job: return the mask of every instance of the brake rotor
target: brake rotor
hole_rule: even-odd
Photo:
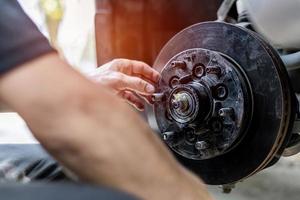
[[[295,105],[293,93],[290,86],[286,70],[276,52],[255,33],[241,27],[225,23],[215,22],[208,22],[194,25],[184,30],[171,39],[163,49],[154,64],[155,69],[161,72],[162,77],[157,87],[157,93],[161,97],[156,100],[153,108],[147,110],[148,118],[151,127],[158,132],[181,163],[196,173],[208,184],[219,185],[233,183],[244,179],[256,173],[266,167],[282,149],[289,138],[295,115]]]

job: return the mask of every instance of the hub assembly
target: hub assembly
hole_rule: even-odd
[[[158,132],[180,162],[203,178],[207,184],[227,184],[236,182],[256,173],[276,161],[276,157],[281,154],[289,138],[295,115],[295,98],[290,86],[285,68],[276,52],[255,33],[241,27],[224,23],[214,22],[207,22],[194,25],[177,34],[163,49],[155,62],[154,67],[161,72],[162,77],[157,87],[157,92],[154,96],[154,107],[147,111],[150,125]]]

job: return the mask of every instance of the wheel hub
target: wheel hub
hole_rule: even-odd
[[[217,156],[224,153],[235,145],[242,136],[241,131],[250,116],[251,102],[245,102],[245,99],[250,99],[250,93],[246,84],[246,79],[239,70],[239,66],[233,64],[219,53],[213,51],[201,49],[192,49],[180,53],[171,59],[162,71],[162,79],[159,84],[158,90],[166,97],[164,101],[157,102],[154,107],[158,124],[162,133],[168,133],[172,132],[173,137],[165,137],[168,145],[175,151],[186,158],[200,160]],[[244,113],[248,113],[247,118]]]
[[[182,31],[172,38],[162,50],[154,64],[155,69],[161,72],[162,77],[157,86],[157,96],[153,108],[148,108],[147,112],[149,122],[152,128],[160,134],[179,161],[185,166],[200,176],[206,183],[219,185],[233,183],[244,179],[258,172],[277,161],[290,138],[296,109],[295,97],[290,85],[286,70],[276,51],[256,34],[246,29],[231,24],[215,22],[207,22],[194,25]]]

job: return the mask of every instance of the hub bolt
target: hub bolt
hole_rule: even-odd
[[[200,151],[200,150],[204,150],[208,148],[209,146],[207,142],[203,141],[198,141],[197,143],[196,141],[195,147],[196,149]]]
[[[234,109],[232,108],[221,108],[219,111],[219,116],[224,117],[229,116],[229,117],[233,116],[234,112]]]
[[[162,137],[163,135],[163,140],[165,141],[169,141],[174,137],[175,133],[173,132],[167,132],[163,133]]]
[[[171,65],[174,67],[178,67],[179,68],[184,69],[188,66],[187,65],[184,61],[173,61]]]
[[[152,94],[150,100],[151,100],[151,104],[152,103],[163,101],[164,97],[165,97],[164,93],[156,93]]]

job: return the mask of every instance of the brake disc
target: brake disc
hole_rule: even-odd
[[[151,127],[158,132],[181,163],[197,174],[208,184],[213,184],[217,185],[233,183],[244,179],[263,169],[276,159],[277,155],[281,154],[291,134],[296,108],[295,97],[290,85],[286,70],[275,50],[265,42],[255,33],[238,26],[219,22],[207,22],[194,25],[184,30],[171,39],[162,50],[154,64],[155,69],[161,72],[162,78],[157,86],[154,107],[147,110],[148,118]]]

